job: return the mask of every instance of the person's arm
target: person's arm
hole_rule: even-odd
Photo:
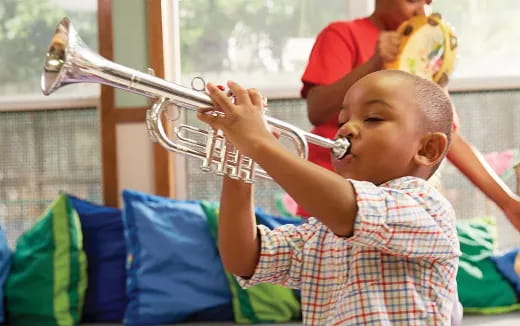
[[[477,187],[489,198],[497,204],[504,212],[511,223],[520,231],[520,197],[512,192],[509,188],[492,169],[485,160],[476,148],[475,148],[461,136],[458,132],[454,132],[452,138],[451,146],[447,156],[450,162],[458,169]]]
[[[357,206],[354,189],[351,184],[342,177],[335,173],[303,159],[286,150],[271,133],[264,118],[262,100],[260,94],[254,90],[245,90],[236,83],[228,82],[229,86],[235,96],[235,103],[232,103],[225,93],[209,83],[208,90],[211,97],[224,114],[215,116],[203,113],[197,114],[200,120],[209,124],[214,128],[222,130],[229,141],[245,155],[249,156],[256,162],[307,211],[318,219],[338,235],[347,236],[352,234],[353,225],[357,211]]]
[[[221,196],[218,226],[218,244],[222,262],[227,271],[233,274],[241,276],[248,277],[252,275],[258,262],[260,250],[260,240],[257,233],[253,199],[253,186],[238,180],[233,180],[227,177],[224,177]]]
[[[307,112],[309,121],[314,125],[320,125],[325,123],[332,119],[339,112],[346,92],[356,81],[370,73],[379,70],[379,65],[372,60],[370,60],[359,66],[334,83],[327,85],[314,85],[309,88],[306,99],[307,103]]]
[[[314,126],[326,123],[338,113],[347,90],[357,81],[368,74],[383,69],[386,62],[390,62],[396,59],[399,53],[400,41],[400,37],[398,33],[394,31],[382,31],[379,36],[372,56],[367,62],[352,69],[342,77],[331,84],[325,85],[308,84],[309,89],[306,94],[308,119]],[[333,63],[335,57],[348,55],[348,53],[321,53],[318,57],[320,61],[329,62],[330,59]],[[337,69],[336,64],[323,64],[322,69]],[[326,47],[327,42],[341,42],[340,39],[332,39],[328,41],[323,41],[324,45],[318,45],[318,48],[322,46]],[[316,47],[313,51],[319,51]],[[315,60],[311,55],[311,60]]]
[[[319,220],[338,236],[351,236],[357,211],[356,195],[352,184],[337,174],[322,167],[300,158],[289,152],[277,142],[259,142],[254,155],[254,159],[283,189],[311,215]]]
[[[238,281],[244,288],[260,283],[268,282],[294,288],[299,288],[302,268],[301,254],[305,241],[315,230],[311,222],[299,227],[289,224],[270,230],[262,225],[256,225],[253,198],[253,186],[242,181],[224,177],[221,198],[218,231],[219,250],[224,267],[230,273],[240,277]]]
[[[516,191],[519,196],[520,194],[520,163],[515,166],[514,167],[516,178]]]

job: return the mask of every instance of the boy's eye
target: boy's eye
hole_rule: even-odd
[[[365,122],[378,122],[383,121],[383,119],[379,117],[367,117],[365,120]]]

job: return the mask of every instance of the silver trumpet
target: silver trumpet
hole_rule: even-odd
[[[44,95],[48,95],[63,86],[75,83],[100,83],[156,99],[146,115],[146,125],[152,140],[157,142],[170,151],[185,154],[202,160],[201,169],[205,171],[213,171],[219,175],[224,175],[250,183],[254,182],[255,176],[271,179],[265,171],[256,165],[253,160],[237,151],[226,140],[221,131],[210,128],[206,130],[187,125],[177,126],[174,131],[177,141],[170,139],[163,125],[162,116],[170,105],[195,110],[213,106],[210,97],[204,92],[184,87],[148,74],[112,62],[91,51],[80,38],[68,18],[63,18],[57,27],[45,57],[44,70],[41,77],[41,88]],[[266,116],[267,123],[279,129],[282,136],[288,137],[294,142],[298,156],[307,160],[309,142],[325,148],[329,148],[335,157],[341,158],[346,154],[350,145],[346,138],[332,140],[309,133],[280,120]],[[198,136],[189,139],[190,133]],[[202,137],[203,141],[196,140]]]

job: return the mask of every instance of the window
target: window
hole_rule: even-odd
[[[435,0],[432,4],[432,10],[441,13],[445,21],[453,26],[458,39],[458,54],[452,80],[455,88],[466,87],[491,88],[504,87],[508,88],[520,86],[520,63],[518,59],[520,55],[520,48],[518,28],[516,22],[520,16],[520,2],[513,0],[503,0],[499,1],[487,0],[460,0],[456,1],[448,0]]]
[[[69,98],[96,98],[99,93],[99,86],[95,84],[74,85],[66,87],[51,98],[43,97],[40,90],[40,76],[42,71],[45,52],[59,21],[66,16],[71,19],[85,43],[95,51],[97,50],[97,0],[70,1],[64,0],[1,0],[0,5],[0,68],[0,109],[32,108],[51,107],[56,106],[56,99],[69,99],[68,104],[76,104]],[[54,103],[46,106],[45,101]]]
[[[325,6],[322,0],[219,0],[210,1],[204,0],[179,0],[180,38],[182,85],[190,85],[192,78],[200,76],[207,80],[223,83],[230,79],[249,84],[254,80],[253,84],[265,94],[270,95],[290,90],[292,96],[297,97],[301,77],[317,33],[327,24],[332,21],[346,18],[346,0],[328,0]]]
[[[373,11],[373,0],[329,0],[325,6],[318,0],[236,0],[230,1],[178,0],[180,12],[181,83],[188,86],[194,77],[200,76],[205,79],[223,83],[230,78],[243,83],[253,84],[268,96],[298,97],[299,81],[316,35],[327,24],[335,20],[366,16]],[[444,20],[454,28],[459,44],[455,68],[449,87],[454,90],[504,88],[516,88],[520,86],[520,64],[517,59],[520,55],[520,43],[515,41],[519,36],[514,22],[520,15],[520,4],[514,0],[495,1],[491,0],[462,0],[458,1],[444,0],[434,0],[430,10],[442,14]]]
[[[35,219],[42,214],[45,207],[62,191],[99,203],[102,196],[98,114],[92,100],[81,102],[81,98],[97,99],[99,86],[95,84],[69,85],[50,97],[41,96],[40,80],[45,52],[58,22],[67,15],[78,30],[81,38],[95,51],[97,50],[97,0],[70,1],[66,0],[0,0],[0,125],[1,149],[0,162],[0,226],[6,230],[9,243],[13,248],[19,235],[34,224]]]

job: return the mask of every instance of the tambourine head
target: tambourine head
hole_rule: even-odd
[[[429,16],[416,16],[405,22],[397,30],[401,35],[401,39],[400,52],[398,58],[394,61],[386,64],[385,68],[403,70],[411,73],[431,80],[439,84],[444,85],[447,83],[453,68],[456,55],[457,39],[451,28],[441,20],[441,16],[435,13]]]

